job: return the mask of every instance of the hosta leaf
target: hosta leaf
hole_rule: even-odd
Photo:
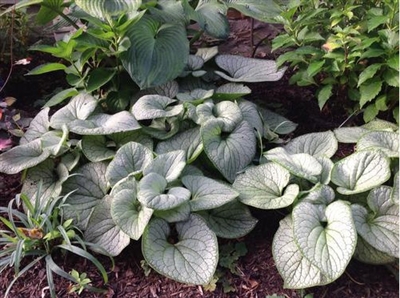
[[[46,6],[42,4],[40,7],[39,11],[36,15],[35,20],[39,25],[44,25],[51,21],[59,15],[58,11],[63,11],[63,0],[46,0],[48,1],[43,1],[46,5]]]
[[[255,154],[256,148],[256,141],[253,129],[246,121],[242,121],[233,131],[228,133],[223,131],[224,124],[217,119],[207,121],[201,128],[201,134],[204,146],[204,150],[208,157],[226,179],[232,183],[235,178],[237,173],[244,169],[252,160]]]
[[[397,132],[383,131],[373,131],[363,135],[357,142],[357,151],[374,149],[378,149],[382,151],[387,155],[392,158],[399,157],[399,136]]]
[[[187,164],[193,162],[199,155],[203,150],[203,145],[201,141],[200,132],[200,127],[196,127],[191,129],[183,131],[172,137],[164,141],[158,143],[155,151],[157,154],[161,154],[177,150],[184,150],[185,152]]]
[[[200,212],[200,214],[204,219],[213,232],[219,237],[229,239],[233,239],[242,237],[246,235],[254,228],[257,223],[257,219],[252,216],[248,207],[241,203],[236,200],[234,200],[220,207]]]
[[[54,198],[58,197],[61,193],[62,189],[62,185],[67,179],[69,174],[68,170],[63,163],[59,163],[57,167],[52,159],[48,159],[34,167],[29,169],[27,172],[21,192],[26,195],[32,200],[36,199],[36,194],[39,188],[39,184],[41,187],[41,192],[39,197],[44,200],[48,200],[50,198]]]
[[[264,108],[259,108],[259,110],[265,123],[268,125],[269,129],[278,134],[288,134],[292,132],[296,129],[297,125],[293,122],[282,116],[276,113]]]
[[[188,220],[191,213],[190,205],[188,201],[174,208],[166,210],[155,210],[154,215],[158,218],[159,218],[163,219],[169,223],[174,223]]]
[[[115,155],[115,151],[108,148],[108,145],[106,137],[102,135],[95,136],[87,135],[82,138],[82,151],[84,154],[90,161],[95,162],[111,159]]]
[[[145,259],[149,265],[157,271],[166,276],[180,282],[199,285],[206,284],[211,280],[215,271],[218,261],[218,244],[215,234],[209,229],[204,221],[200,216],[192,214],[188,220],[176,224],[176,228],[178,235],[178,242],[173,244],[168,241],[171,231],[168,223],[161,219],[155,219],[150,222],[143,235],[142,242],[142,252]]]
[[[289,154],[284,148],[278,147],[265,152],[264,155],[267,159],[272,161],[280,165],[286,169],[292,174],[297,176],[308,180],[315,183],[319,180],[318,176],[321,175],[323,169],[321,165],[316,158],[307,153]]]
[[[245,15],[256,19],[265,22],[274,23],[273,19],[280,14],[282,10],[280,6],[276,2],[272,0],[262,0],[264,1],[256,0],[246,0],[248,1],[242,0],[224,0],[228,7],[233,8],[239,11]]]
[[[215,91],[214,98],[216,99],[229,100],[233,100],[242,97],[251,93],[251,89],[248,87],[242,84],[232,83],[228,83],[218,87]]]
[[[130,28],[126,34],[129,38],[132,46],[125,52],[121,54],[121,59],[125,68],[133,79],[141,89],[152,87],[163,84],[177,77],[185,67],[188,58],[189,50],[189,44],[184,26],[177,24],[162,24],[146,15]]]
[[[235,199],[239,194],[238,192],[233,189],[229,186],[216,181],[210,178],[199,176],[184,176],[181,180],[184,186],[191,192],[192,196],[190,202],[191,210],[194,211],[213,209],[221,206]]]
[[[280,221],[280,225],[274,237],[272,245],[272,253],[277,268],[284,281],[284,288],[300,289],[327,284],[329,281],[321,272],[318,268],[311,263],[308,259],[304,257],[296,243],[293,233],[293,222],[291,216],[288,216]]]
[[[25,133],[21,138],[20,140],[20,144],[23,145],[28,143],[31,141],[40,137],[44,134],[49,131],[49,125],[50,127],[48,112],[49,114],[49,108],[44,108],[39,112],[31,122],[28,129]]]
[[[97,205],[94,209],[89,221],[87,228],[84,233],[84,237],[86,241],[89,241],[98,245],[108,253],[112,256],[116,256],[120,254],[125,247],[130,243],[130,239],[128,235],[121,231],[118,225],[116,225],[111,216],[111,205],[113,198],[109,196],[105,196]],[[92,248],[96,251],[95,247]]]
[[[372,212],[370,212],[363,206],[355,204],[352,205],[353,216],[357,231],[364,239],[369,244],[380,251],[381,251],[394,257],[398,257],[399,251],[399,231],[398,227],[399,223],[399,207],[390,199],[392,188],[387,186],[381,186],[371,191],[367,199],[368,205]]]
[[[286,69],[287,68],[282,68],[278,70],[277,66],[275,61],[250,58],[234,55],[218,55],[215,60],[218,66],[224,70],[227,71],[228,75],[223,72],[219,71],[215,71],[216,74],[229,81],[234,82],[255,82],[276,81],[280,79],[283,75]]]
[[[146,175],[150,173],[156,173],[160,175],[165,178],[167,182],[171,182],[177,179],[186,165],[185,158],[185,152],[182,150],[176,150],[159,155],[146,166],[143,171],[143,175]]]
[[[339,193],[347,195],[364,192],[382,184],[390,178],[390,162],[388,158],[385,154],[379,151],[360,151],[362,152],[357,152],[337,162],[332,170],[331,177],[332,182],[338,186],[337,190]]]
[[[141,0],[116,0],[112,1],[104,0],[75,0],[76,4],[83,10],[93,16],[96,17],[105,19],[108,16],[117,16],[129,12],[135,11],[139,9],[142,2]]]
[[[107,168],[106,176],[111,186],[115,185],[117,182],[131,174],[135,174],[140,172],[152,161],[153,157],[152,151],[143,145],[135,142],[129,142],[121,147],[116,153],[114,159],[112,160]]]
[[[354,254],[354,258],[364,263],[376,265],[380,265],[387,264],[394,262],[395,262],[396,258],[378,250],[366,242],[362,237],[358,237],[356,249]]]
[[[291,140],[285,147],[286,151],[291,154],[303,153],[307,153],[315,157],[320,157],[324,156],[329,158],[333,156],[336,152],[338,147],[338,143],[333,132],[329,131],[325,131],[327,132],[310,133],[297,137]]]
[[[303,255],[326,276],[329,281],[333,281],[339,277],[345,270],[354,252],[357,241],[357,233],[353,222],[351,210],[349,204],[343,201],[335,201],[327,206],[325,210],[321,209],[317,206],[308,202],[303,202],[297,205],[292,211],[294,237]]]
[[[132,110],[133,114],[137,120],[143,120],[160,118],[176,116],[183,112],[183,105],[171,105],[177,101],[164,96],[154,94],[156,95],[146,95],[142,97],[133,105]]]
[[[229,23],[226,17],[227,7],[222,3],[216,0],[200,0],[196,8],[196,14],[193,15],[195,20],[197,21],[201,28],[205,31],[210,35],[220,39],[226,39],[229,35]]]
[[[151,172],[142,178],[139,183],[139,190],[137,195],[138,201],[147,207],[156,210],[166,210],[175,208],[185,202],[189,200],[191,195],[190,191],[185,188],[181,187],[174,187],[167,189],[167,180],[162,176],[156,173]]]
[[[247,169],[244,173],[237,176],[233,184],[234,188],[239,191],[240,195],[239,200],[243,203],[261,209],[276,209],[286,207],[293,203],[299,191],[299,187],[296,185],[290,185],[284,192],[284,188],[289,184],[290,173],[281,166],[274,163],[268,163]]]
[[[63,185],[63,193],[65,194],[74,191],[68,198],[66,201],[67,206],[63,208],[65,217],[74,219],[74,224],[81,229],[85,230],[94,208],[99,204],[106,194],[108,190],[107,181],[105,175],[107,164],[103,162],[97,163],[89,163],[84,165],[74,172]]]
[[[36,139],[28,143],[15,147],[5,152],[0,155],[0,172],[5,173],[10,175],[19,173],[25,169],[30,168],[37,165],[48,158],[52,153],[48,150],[43,150],[41,147],[41,139]]]
[[[111,214],[112,218],[118,227],[132,239],[137,240],[141,237],[153,213],[153,210],[142,205],[137,201],[136,194],[136,187],[131,189],[124,189],[115,194],[111,203]]]

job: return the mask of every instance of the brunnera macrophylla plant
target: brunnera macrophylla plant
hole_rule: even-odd
[[[284,32],[275,38],[272,43],[272,50],[283,49],[289,50],[278,58],[278,65],[289,64],[295,71],[289,82],[301,86],[313,85],[318,87],[316,95],[321,110],[326,104],[330,105],[333,97],[336,101],[343,99],[346,106],[356,112],[362,110],[365,123],[371,121],[381,112],[390,112],[398,124],[399,60],[399,24],[398,20],[399,6],[397,0],[377,1],[343,1],[339,0],[334,2],[308,1],[290,1],[281,14],[274,20],[284,25]]]
[[[342,128],[333,131],[307,134],[293,139],[285,145],[264,152],[265,159],[262,164],[249,168],[243,173],[237,176],[232,187],[239,192],[239,201],[246,205],[262,209],[290,208],[291,212],[282,220],[273,240],[272,252],[277,268],[284,280],[284,287],[298,289],[324,285],[332,282],[342,275],[352,257],[369,264],[384,264],[394,262],[399,254],[399,179],[398,174],[399,142],[398,129],[395,125],[382,121],[374,121],[362,127]],[[334,155],[338,147],[338,141],[346,143],[355,143],[356,151],[343,159],[336,159]]]
[[[33,198],[38,186],[41,181],[43,192],[38,201],[71,192],[62,211],[84,232],[85,240],[95,243],[115,257],[133,240],[141,240],[143,254],[148,264],[157,271],[177,281],[193,284],[207,284],[212,278],[218,262],[218,248],[217,237],[234,238],[243,236],[253,229],[257,220],[251,216],[249,208],[238,200],[239,192],[230,185],[238,174],[259,158],[266,142],[279,142],[279,134],[291,133],[297,125],[242,98],[252,91],[240,82],[254,82],[279,80],[285,69],[277,70],[275,62],[227,55],[218,55],[217,48],[201,49],[194,55],[190,55],[186,66],[180,77],[161,86],[145,89],[131,99],[128,109],[112,114],[105,113],[100,99],[82,91],[66,105],[50,116],[48,107],[44,108],[32,121],[20,144],[0,156],[0,171],[11,174],[25,171],[22,192]],[[214,84],[216,78],[221,84]],[[215,63],[219,68],[211,68]]]

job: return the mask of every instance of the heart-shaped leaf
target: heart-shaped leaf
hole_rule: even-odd
[[[245,120],[239,123],[232,132],[227,132],[223,131],[224,123],[217,119],[207,121],[201,128],[201,135],[204,146],[204,150],[208,157],[220,172],[228,181],[233,182],[238,172],[242,171],[253,160],[256,150],[256,141],[253,129]]]
[[[113,199],[111,203],[111,215],[113,219],[117,226],[132,239],[137,240],[141,237],[153,213],[153,210],[142,205],[137,201],[136,194],[136,189],[134,188],[132,189],[124,189],[115,194]]]
[[[128,246],[130,242],[130,239],[128,235],[121,231],[120,227],[116,225],[111,216],[111,205],[113,198],[109,196],[105,196],[95,207],[88,223],[87,229],[85,230],[84,235],[85,240],[94,243],[98,245],[108,253],[112,256],[116,256],[120,254],[124,248]],[[96,247],[90,247],[93,249],[96,251]],[[99,251],[100,253],[103,251]]]
[[[379,151],[359,151],[361,152],[356,152],[336,163],[332,170],[331,177],[332,182],[338,186],[337,191],[342,194],[349,195],[364,192],[382,184],[390,178],[390,162],[388,158],[385,154]]]
[[[367,199],[368,205],[371,211],[361,205],[355,204],[352,205],[353,216],[357,231],[364,239],[369,244],[378,250],[387,254],[393,257],[397,257],[399,253],[399,206],[395,204],[390,198],[392,188],[387,186],[381,186],[370,191]]]
[[[102,161],[110,159],[115,155],[115,151],[108,148],[107,143],[106,137],[102,135],[95,136],[87,135],[88,136],[83,136],[81,146],[82,144],[82,151],[84,154],[90,161],[95,162]]]
[[[290,177],[290,173],[285,169],[279,165],[274,163],[268,163],[247,169],[244,173],[237,176],[232,186],[241,193],[239,199],[242,203],[261,209],[276,209],[286,207],[293,203],[299,192],[299,188],[297,185],[293,184],[287,187],[284,192],[284,188],[288,185]]]
[[[373,131],[365,134],[358,140],[357,145],[357,151],[366,150],[377,149],[383,151],[387,155],[392,158],[399,157],[399,137],[398,132],[384,131]]]
[[[162,24],[148,16],[144,16],[135,24],[128,29],[126,36],[130,39],[131,47],[125,52],[121,54],[121,59],[125,68],[136,83],[142,89],[152,87],[163,84],[177,77],[184,68],[188,59],[189,49],[189,43],[186,34],[185,28],[179,24]]]
[[[213,103],[209,102],[200,105],[196,108],[196,112],[199,120],[197,121],[201,124],[209,120],[218,119],[223,123],[223,130],[228,132],[233,130],[243,119],[240,108],[236,103],[228,101],[223,101],[214,105]]]
[[[210,178],[199,176],[184,176],[181,180],[184,186],[191,192],[192,196],[190,202],[191,210],[194,211],[213,209],[221,206],[235,199],[239,194],[239,193],[230,187],[217,181]]]
[[[162,154],[159,155],[146,166],[143,171],[143,175],[146,175],[150,173],[156,173],[160,175],[165,178],[167,182],[171,182],[177,179],[180,175],[186,164],[185,159],[185,152],[182,150],[176,150],[178,151],[173,151]]]
[[[107,168],[106,176],[111,186],[115,185],[119,181],[124,178],[132,174],[136,174],[141,172],[153,159],[153,154],[151,150],[139,143],[133,142],[129,142],[121,147],[116,153],[114,159],[110,163]]]
[[[291,154],[306,153],[312,156],[317,157],[322,157],[324,156],[330,158],[336,153],[338,147],[338,143],[333,132],[329,131],[324,132],[311,133],[300,136],[293,139],[285,146],[286,151]]]
[[[243,100],[239,102],[239,107],[243,116],[243,119],[253,126],[253,127],[256,131],[256,132],[262,136],[263,134],[263,127],[264,127],[262,119],[258,108],[255,104],[251,102],[246,100]]]
[[[48,114],[50,109],[48,108],[44,108],[39,112],[31,122],[28,129],[25,133],[21,138],[20,141],[20,145],[23,145],[28,143],[40,137],[44,134],[49,131],[50,121],[49,123],[49,118]]]
[[[146,95],[140,98],[133,106],[131,110],[133,114],[137,120],[144,120],[160,118],[171,117],[176,116],[183,112],[183,105],[172,105],[177,101],[168,97],[155,94],[156,95]]]
[[[188,220],[191,213],[191,210],[189,202],[185,202],[180,205],[174,208],[166,210],[155,210],[154,215],[158,218],[160,218],[165,220],[169,223],[174,223]]]
[[[226,17],[227,8],[225,4],[219,1],[215,0],[200,0],[195,10],[195,14],[193,16],[203,30],[207,32],[210,35],[220,39],[226,39],[229,35],[229,23]]]
[[[250,211],[247,206],[243,204],[236,200],[232,200],[234,201],[229,202],[223,206],[205,211],[201,211],[200,214],[204,219],[213,232],[219,237],[229,239],[234,239],[242,237],[248,234],[254,228],[258,221],[252,216]]]
[[[176,224],[176,230],[178,234],[178,242],[172,244],[168,241],[171,231],[168,223],[161,219],[154,219],[150,222],[143,235],[142,240],[142,252],[145,259],[150,266],[162,274],[177,281],[185,283],[200,285],[209,283],[213,276],[218,262],[218,243],[215,235],[200,216],[192,214],[188,220]]]
[[[137,196],[140,203],[149,208],[156,210],[165,210],[172,209],[176,207],[189,200],[191,195],[189,190],[185,188],[181,187],[173,187],[167,190],[167,180],[162,176],[156,173],[151,172],[142,178],[139,183],[139,190]]]
[[[329,281],[316,266],[311,263],[308,259],[304,257],[296,243],[293,233],[293,222],[291,216],[289,215],[281,221],[278,229],[273,239],[272,250],[273,257],[277,268],[284,281],[284,287],[292,289],[300,289],[323,285],[329,282]]]
[[[215,71],[216,74],[229,81],[234,82],[255,82],[276,81],[280,79],[283,75],[286,69],[287,68],[282,68],[278,70],[277,66],[275,61],[269,60],[250,58],[240,56],[236,55],[218,55],[215,60],[218,66],[224,70],[227,71],[228,75],[223,72],[219,71]]]
[[[342,275],[353,255],[357,241],[357,233],[354,225],[350,206],[347,202],[341,201],[335,201],[323,209],[318,206],[308,202],[300,202],[292,211],[294,237],[303,255],[326,276],[329,281],[333,281]]]

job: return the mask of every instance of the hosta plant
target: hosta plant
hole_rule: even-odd
[[[399,138],[396,126],[382,121],[375,121],[363,127],[343,128],[331,132],[311,133],[293,139],[285,145],[264,152],[265,161],[261,164],[250,168],[236,177],[232,187],[240,193],[239,202],[262,209],[275,209],[288,207],[291,212],[282,220],[274,238],[272,248],[274,260],[287,288],[301,289],[331,283],[343,274],[352,257],[364,262],[374,264],[384,264],[396,261],[399,251],[399,189],[398,176]],[[338,147],[338,141],[357,144],[355,152],[344,158],[338,160],[334,155]]]
[[[11,174],[26,171],[22,192],[32,197],[37,193],[37,185],[43,180],[43,194],[36,199],[41,202],[50,196],[70,194],[62,211],[84,232],[84,239],[97,244],[113,256],[117,255],[133,240],[141,240],[143,254],[148,264],[162,274],[181,282],[193,284],[207,284],[212,278],[218,262],[218,248],[217,237],[234,238],[243,236],[253,229],[257,220],[251,216],[249,208],[238,200],[239,193],[230,185],[247,166],[259,160],[267,142],[279,142],[279,134],[287,134],[294,130],[297,125],[242,98],[252,91],[240,82],[275,81],[283,75],[284,69],[277,70],[275,62],[228,55],[218,55],[217,48],[201,49],[194,55],[190,55],[186,67],[178,79],[154,88],[147,88],[131,98],[128,109],[112,114],[104,113],[102,100],[82,91],[66,105],[49,116],[49,108],[44,108],[33,120],[20,145],[0,155],[0,171]]]
[[[39,262],[45,262],[48,287],[51,297],[56,297],[56,291],[53,279],[53,273],[76,283],[80,282],[75,276],[64,271],[60,266],[56,264],[53,258],[56,254],[65,253],[72,253],[91,261],[97,268],[101,274],[105,283],[108,281],[106,270],[96,258],[86,250],[89,246],[97,246],[84,240],[80,237],[80,233],[72,219],[67,219],[64,215],[62,207],[70,194],[54,198],[48,197],[46,201],[38,199],[41,189],[39,185],[36,199],[32,200],[25,195],[20,195],[9,202],[8,207],[0,207],[0,213],[6,217],[0,216],[0,220],[6,229],[0,231],[0,244],[2,248],[0,252],[0,273],[9,267],[14,268],[14,278],[9,285],[3,294],[7,297],[14,283]],[[90,284],[83,284],[82,290],[85,288],[92,291],[102,292],[102,290],[90,286]],[[13,206],[23,207],[23,212]]]
[[[385,1],[343,1],[339,0],[334,2],[308,1],[290,1],[285,10],[275,20],[283,25],[285,32],[276,37],[272,43],[272,50],[287,49],[288,51],[279,57],[277,61],[279,66],[287,62],[295,71],[289,82],[302,86],[314,85],[318,87],[317,92],[318,103],[321,110],[330,98],[328,105],[343,104],[354,111],[362,111],[365,122],[371,121],[381,112],[390,112],[398,123],[399,51],[399,27],[398,18],[399,8],[398,1],[389,0]],[[343,101],[337,104],[331,100]]]

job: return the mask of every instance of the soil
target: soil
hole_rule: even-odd
[[[243,241],[249,252],[237,262],[235,273],[221,267],[218,271],[219,279],[214,290],[175,282],[152,271],[146,277],[142,264],[143,257],[140,250],[140,242],[133,242],[115,260],[114,268],[109,259],[100,255],[96,256],[108,270],[109,282],[105,286],[95,267],[90,263],[73,255],[55,256],[57,264],[67,272],[74,269],[80,272],[86,272],[91,280],[93,286],[105,289],[105,293],[99,294],[84,291],[79,297],[129,298],[134,297],[235,297],[262,298],[272,296],[296,298],[304,297],[308,294],[316,298],[393,298],[399,296],[398,275],[384,266],[373,266],[351,261],[345,272],[338,280],[327,286],[311,288],[303,291],[283,289],[283,281],[276,269],[271,253],[271,243],[279,221],[284,215],[284,210],[270,211],[263,211],[252,209],[252,214],[260,220],[255,229],[246,237],[232,241],[220,240],[221,247]],[[318,107],[312,90],[288,85],[289,73],[281,81],[249,85],[253,92],[250,99],[262,104],[285,116],[299,125],[294,135],[300,135],[308,132],[323,131],[336,128],[344,122],[347,117],[343,107],[339,106],[320,111]],[[14,70],[12,78],[4,91],[6,95],[17,97],[17,108],[30,112],[34,109],[34,100],[48,94],[63,81],[40,77],[24,77],[23,73],[48,57],[39,55],[31,64]],[[210,39],[201,40],[208,44],[218,44],[221,53],[231,53],[252,56],[254,48],[251,44],[250,27],[250,19],[230,19],[232,32],[228,40],[223,42]],[[39,263],[15,283],[9,298],[42,297],[49,297],[46,278],[46,270],[43,263]],[[20,175],[8,175],[0,174],[0,205],[5,206],[20,190]],[[273,37],[280,29],[271,25],[255,22],[253,37],[253,45],[265,37]],[[54,275],[58,297],[78,297],[78,294],[68,294],[71,284],[66,280]],[[0,298],[13,278],[13,271],[11,267],[0,275]],[[262,58],[272,57],[267,44],[257,48],[255,56]],[[354,118],[347,124],[357,124],[360,119]]]

